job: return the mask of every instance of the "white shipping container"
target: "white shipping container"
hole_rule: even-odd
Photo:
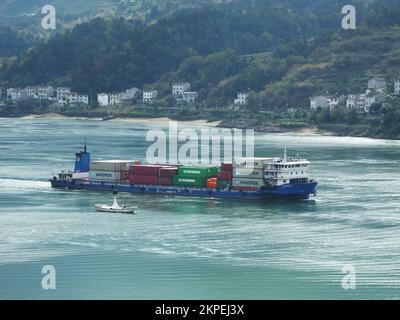
[[[233,176],[236,177],[257,178],[260,179],[264,178],[264,170],[262,169],[252,169],[238,168],[234,168],[233,172]]]
[[[130,169],[128,168],[134,165],[137,164],[137,161],[119,160],[108,160],[104,161],[92,161],[90,165],[90,171],[115,171],[113,172],[126,171]]]
[[[120,181],[120,172],[108,171],[90,171],[90,180],[97,181],[108,181],[112,182],[116,181]]]
[[[235,159],[235,162],[233,163],[233,167],[236,168],[259,169],[264,169],[265,165],[269,163],[274,159],[272,158],[242,158],[238,159]]]
[[[88,179],[89,177],[89,172],[81,172],[79,173],[73,173],[72,176],[73,179]]]
[[[259,179],[241,178],[233,178],[232,183],[233,187],[252,187],[259,188],[265,185],[265,183],[263,179]]]

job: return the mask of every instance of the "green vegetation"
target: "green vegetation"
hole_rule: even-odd
[[[0,87],[23,86],[35,84],[66,85],[79,92],[92,93],[120,91],[133,86],[159,89],[162,98],[156,106],[144,109],[120,108],[113,113],[129,116],[156,114],[188,119],[199,117],[223,120],[224,125],[251,126],[265,130],[289,130],[313,126],[343,134],[365,135],[381,137],[399,137],[400,125],[390,119],[397,119],[399,106],[396,99],[379,107],[381,111],[367,116],[344,110],[308,112],[309,97],[327,92],[345,94],[365,91],[368,78],[377,74],[391,81],[400,76],[400,0],[372,1],[356,0],[351,2],[357,7],[357,30],[344,30],[340,28],[342,6],[348,4],[348,0],[242,0],[221,4],[211,0],[187,2],[189,9],[182,9],[180,0],[150,1],[113,1],[111,5],[103,8],[114,12],[114,17],[121,16],[130,18],[95,19],[82,23],[34,46],[17,57],[2,59],[0,67]],[[200,103],[194,107],[173,109],[174,101],[170,95],[171,83],[180,80],[191,81],[193,90],[199,91]],[[237,92],[243,90],[251,91],[245,111],[227,112],[226,107],[231,104]],[[59,110],[63,113],[106,114],[110,111],[100,109],[71,109]],[[133,14],[133,8],[141,8],[142,17]]]

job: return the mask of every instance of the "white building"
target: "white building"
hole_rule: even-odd
[[[395,80],[394,83],[394,94],[396,95],[400,95],[400,80]]]
[[[182,93],[189,91],[191,87],[191,84],[187,82],[176,82],[178,83],[174,83],[172,87],[172,94],[175,96],[180,96],[184,94]]]
[[[54,90],[52,86],[38,86],[37,89],[37,93],[38,99],[45,100],[47,100],[54,95]]]
[[[109,95],[105,93],[99,93],[101,94],[97,94],[97,99],[100,106],[108,106],[109,104]]]
[[[354,109],[358,112],[363,112],[367,113],[369,112],[369,108],[367,108],[366,103],[366,95],[364,94],[352,94],[348,95],[346,106],[349,109]]]
[[[49,86],[29,86],[24,89],[26,92],[29,99],[34,99],[47,100],[52,97],[53,97],[54,93],[54,91],[53,87]]]
[[[324,109],[329,107],[329,104],[327,98],[324,96],[316,96],[310,98],[310,108],[312,109],[316,109],[320,108]]]
[[[109,104],[112,105],[119,105],[120,103],[120,99],[119,94],[109,94]]]
[[[78,103],[80,104],[84,104],[88,105],[89,103],[89,96],[84,94],[78,94],[77,99]]]
[[[237,98],[234,100],[234,104],[239,105],[245,105],[247,104],[247,100],[248,94],[247,92],[240,92],[237,94]]]
[[[29,86],[25,88],[25,90],[29,99],[36,99],[38,98],[37,93],[37,87],[31,86]]]
[[[140,89],[139,89],[135,87],[131,88],[126,90],[126,91],[119,94],[119,99],[121,103],[131,103],[136,97],[140,91]]]
[[[66,87],[57,87],[56,90],[57,100],[59,104],[65,104],[66,102],[66,95],[70,93],[71,92],[70,88]]]
[[[65,102],[70,105],[83,104],[89,105],[89,99],[88,95],[80,94],[79,94],[75,92],[70,92],[65,95]]]
[[[144,90],[143,93],[143,103],[147,103],[151,104],[155,102],[158,97],[158,91],[156,90]]]
[[[322,96],[318,96],[312,97],[310,99],[310,105],[311,109],[315,109],[320,108],[325,109],[323,108],[328,108],[331,110],[336,107],[342,104],[344,105],[346,102],[346,96],[342,95],[326,95]]]
[[[75,92],[70,92],[65,95],[65,101],[68,103],[66,104],[74,105],[72,104],[77,104],[78,102],[78,94]]]
[[[368,89],[378,91],[382,93],[386,88],[387,87],[387,83],[385,79],[380,77],[375,77],[371,79],[370,79],[368,83]]]
[[[330,96],[326,96],[326,97],[328,104],[328,105],[331,110],[336,107],[343,103],[343,106],[346,102],[346,96],[342,95],[328,95]]]
[[[17,101],[26,100],[28,99],[28,95],[26,90],[25,89],[15,88],[10,88],[8,89],[7,90],[7,99],[15,102]]]
[[[198,93],[196,92],[184,92],[182,95],[182,101],[185,103],[190,103],[188,104],[195,103],[198,98]]]

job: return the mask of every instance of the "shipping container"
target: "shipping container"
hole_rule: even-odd
[[[232,186],[235,187],[252,187],[259,188],[265,185],[265,183],[263,179],[259,179],[243,178],[233,178],[232,182]]]
[[[187,166],[183,166],[178,168],[178,174],[179,176],[192,177],[201,177],[203,178],[216,177],[219,171],[219,167],[201,167]]]
[[[218,180],[217,183],[217,189],[224,190],[229,189],[232,183],[232,181],[230,180]]]
[[[158,176],[159,172],[159,170],[163,167],[159,165],[136,165],[130,167],[129,170],[130,175],[135,175],[154,176]]]
[[[218,174],[218,180],[231,180],[233,176],[232,173],[232,171],[220,171]]]
[[[73,173],[72,176],[73,179],[77,179],[84,180],[89,179],[89,172],[75,172],[77,173]]]
[[[154,176],[152,175],[148,176],[144,175],[131,175],[130,178],[130,183],[133,184],[153,185],[158,185],[158,176]]]
[[[173,185],[176,186],[196,187],[205,187],[206,183],[206,179],[202,177],[188,177],[174,176],[173,179]]]
[[[217,178],[208,178],[206,184],[207,188],[216,189],[217,187]]]
[[[90,180],[95,181],[104,181],[117,182],[121,180],[120,173],[121,172],[107,171],[90,171]]]
[[[232,171],[233,169],[233,164],[231,163],[222,163],[221,167],[221,171]]]
[[[120,177],[121,181],[125,181],[129,180],[129,171],[123,170],[125,171],[121,171],[120,173]]]
[[[171,177],[159,177],[158,181],[159,183],[157,184],[164,186],[172,186],[173,184],[173,178]]]
[[[136,165],[140,165],[140,161],[138,160],[106,160],[104,161],[92,161],[90,164],[90,171],[108,171],[108,172],[112,171],[117,172],[122,171],[129,170],[129,167]]]
[[[274,159],[272,158],[243,158],[239,159],[236,159],[235,164],[234,162],[233,168],[237,168],[260,169],[264,169],[265,165],[269,163]]]
[[[159,172],[159,176],[162,177],[171,178],[176,175],[177,175],[177,167],[162,167],[164,168],[160,168]]]
[[[233,171],[233,177],[241,177],[257,179],[263,179],[264,177],[264,170],[262,169],[251,169],[239,168],[235,168]]]

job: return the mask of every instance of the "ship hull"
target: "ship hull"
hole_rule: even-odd
[[[310,195],[316,195],[317,182],[312,182],[300,184],[288,184],[270,189],[264,189],[257,191],[246,191],[224,190],[196,188],[190,188],[166,186],[136,185],[125,183],[98,182],[79,180],[65,180],[53,179],[49,181],[54,188],[64,188],[76,190],[111,191],[140,194],[153,194],[174,195],[198,197],[237,199],[259,200],[274,199],[309,199]]]

